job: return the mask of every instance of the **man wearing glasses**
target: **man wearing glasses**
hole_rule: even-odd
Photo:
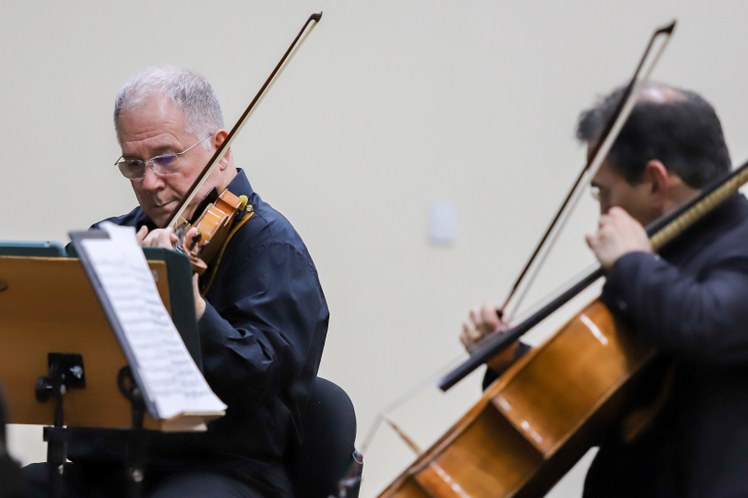
[[[604,436],[586,479],[584,497],[677,497],[748,496],[748,390],[748,201],[740,194],[733,195],[656,255],[653,251],[643,226],[691,200],[707,185],[729,172],[731,165],[720,122],[712,106],[695,93],[659,84],[649,84],[641,93],[633,111],[591,184],[600,202],[601,215],[596,232],[587,236],[587,243],[607,273],[601,299],[614,314],[631,325],[631,331],[673,365],[670,389],[662,389],[662,382],[652,382],[643,406],[663,406],[651,424],[629,442],[622,441],[617,428]],[[623,94],[619,88],[581,116],[576,135],[589,146],[594,145]],[[484,336],[504,329],[491,304],[473,308],[463,326],[461,341],[470,350]],[[490,361],[485,381],[489,383],[528,347],[516,344],[512,351]]]
[[[184,214],[190,220],[199,202],[214,188],[246,196],[254,214],[228,239],[219,266],[208,268],[213,277],[194,281],[194,291],[205,377],[214,391],[228,406],[225,416],[209,424],[208,432],[195,434],[153,434],[150,440],[144,486],[147,495],[157,497],[291,497],[291,486],[284,459],[298,441],[301,414],[318,367],[326,335],[329,313],[314,265],[301,238],[288,221],[255,193],[243,171],[235,166],[230,150],[216,167]],[[177,237],[165,226],[193,182],[226,138],[221,109],[210,84],[202,76],[176,68],[154,68],[137,75],[125,84],[115,99],[114,122],[122,156],[115,163],[132,187],[139,205],[126,215],[108,219],[116,224],[134,227],[142,245],[172,247]],[[123,493],[121,459],[125,450],[109,442],[82,441],[72,445],[69,454],[74,463],[65,475],[68,496],[117,496]]]

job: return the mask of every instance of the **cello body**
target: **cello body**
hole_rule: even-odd
[[[380,498],[488,498],[543,495],[595,444],[601,431],[612,426],[625,414],[635,388],[653,365],[654,351],[639,344],[625,326],[614,318],[602,302],[596,299],[544,343],[526,354],[489,387],[478,402],[447,432],[381,493]]]

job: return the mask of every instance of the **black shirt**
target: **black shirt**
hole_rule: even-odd
[[[266,496],[291,496],[291,487],[285,466],[289,452],[300,440],[300,420],[319,364],[326,335],[329,313],[314,264],[301,238],[288,221],[253,191],[241,169],[227,189],[236,195],[246,195],[255,213],[228,242],[206,295],[207,309],[199,324],[204,374],[211,387],[228,407],[226,416],[210,423],[206,433],[173,434],[153,433],[149,444],[147,476],[171,471],[212,470],[227,474],[247,482]],[[84,462],[101,461],[102,455],[114,451],[89,443],[71,446],[71,459]],[[107,220],[119,225],[154,228],[153,224],[139,207],[125,215]]]

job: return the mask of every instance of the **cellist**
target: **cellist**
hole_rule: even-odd
[[[705,185],[730,171],[731,164],[720,122],[712,106],[695,92],[651,82],[642,90],[631,114],[590,185],[601,207],[598,228],[585,239],[607,274],[601,298],[615,315],[627,322],[640,340],[656,348],[672,367],[663,384],[652,385],[642,404],[653,408],[651,422],[627,438],[617,427],[601,438],[599,450],[587,474],[584,486],[584,497],[693,497],[748,496],[748,320],[748,201],[740,194],[735,194],[655,255],[643,227],[696,196]],[[576,136],[592,150],[625,90],[619,87],[580,116]],[[500,332],[504,327],[491,303],[472,308],[462,328],[461,341],[470,350],[483,336]],[[487,385],[529,347],[518,343],[489,362],[485,381]]]
[[[318,367],[326,335],[329,313],[315,267],[303,241],[287,219],[263,200],[251,187],[244,170],[237,167],[229,151],[208,178],[195,202],[188,206],[184,217],[191,218],[198,202],[212,188],[246,196],[251,210],[240,217],[220,253],[201,277],[193,282],[205,377],[213,390],[228,407],[226,415],[208,424],[207,433],[155,433],[150,436],[144,485],[145,496],[170,497],[291,497],[292,492],[287,469],[287,451],[296,444],[301,414]],[[220,106],[211,85],[202,75],[169,66],[144,70],[125,83],[115,99],[114,124],[122,155],[115,164],[133,190],[139,205],[128,214],[108,219],[119,225],[134,227],[143,246],[172,247],[177,237],[165,224],[195,179],[227,136]],[[65,496],[120,496],[125,492],[122,462],[125,447],[92,439],[74,441],[68,453],[73,462],[65,472]],[[28,469],[38,487],[45,487],[46,470]]]

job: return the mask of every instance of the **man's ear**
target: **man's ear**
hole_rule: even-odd
[[[213,138],[213,145],[217,148],[221,146],[224,142],[228,136],[227,130],[222,129],[216,132]],[[219,167],[222,171],[226,169],[230,163],[231,155],[231,151],[230,146],[222,158],[219,163]]]
[[[644,181],[648,183],[650,187],[650,191],[656,204],[660,206],[667,204],[674,179],[665,165],[661,161],[652,159],[648,161],[645,167],[644,177]]]

